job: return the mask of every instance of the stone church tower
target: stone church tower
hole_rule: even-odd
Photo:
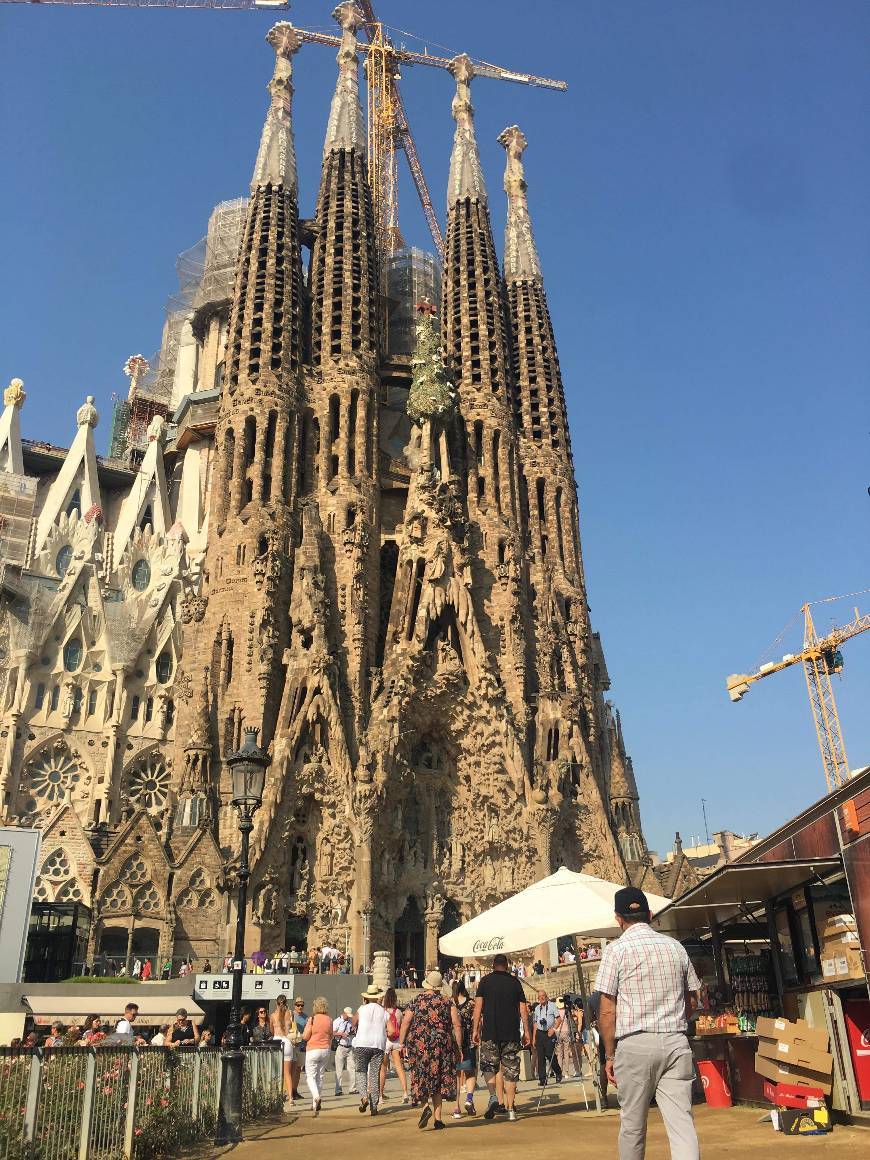
[[[43,827],[45,856],[37,896],[47,902],[78,897],[93,911],[89,951],[219,958],[231,941],[237,836],[226,759],[240,744],[242,727],[255,725],[272,759],[251,843],[250,950],[333,940],[362,968],[380,947],[422,966],[436,961],[438,934],[564,864],[622,882],[647,860],[634,777],[614,710],[600,640],[590,627],[563,385],[526,195],[523,133],[505,129],[507,222],[501,274],[474,128],[469,57],[453,60],[455,138],[449,169],[445,260],[440,304],[419,302],[415,354],[389,357],[382,332],[382,264],[366,170],[366,143],[359,93],[356,9],[344,2],[334,13],[343,33],[314,218],[301,220],[291,113],[292,63],[301,38],[284,22],[268,33],[276,63],[230,293],[194,313],[180,345],[197,357],[177,361],[172,405],[152,422],[145,451],[133,464],[95,456],[96,410],[86,402],[65,462],[20,438],[21,388],[9,389],[0,426],[0,491],[30,495],[21,559],[6,558],[0,647],[5,647],[0,781],[5,819]]]

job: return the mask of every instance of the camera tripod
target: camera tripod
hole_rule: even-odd
[[[584,1061],[590,1065],[595,1104],[598,1111],[602,1111],[602,1102],[598,1055],[593,1046],[594,1056],[588,1044],[584,1044],[577,1030],[573,1012],[578,1005],[569,996],[562,996],[564,1007],[563,1020],[567,1020],[570,1054],[581,1085],[586,1110],[589,1111],[589,1100],[583,1072]],[[556,1048],[550,1057],[544,1079],[546,1083],[541,1087],[535,1111],[539,1111],[547,1084],[555,1075]],[[581,1008],[584,1012],[584,1022],[586,1015],[584,1003]]]

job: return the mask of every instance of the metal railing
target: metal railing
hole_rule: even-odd
[[[213,1134],[216,1126],[221,1072],[219,1049],[108,1046],[104,1047],[67,1047],[25,1050],[0,1047],[0,1160],[142,1160],[170,1153]],[[278,1043],[244,1048],[243,1120],[248,1121],[280,1111],[284,1103],[282,1049]]]

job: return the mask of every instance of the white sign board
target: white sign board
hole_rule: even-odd
[[[30,916],[41,841],[41,831],[33,829],[0,827],[0,983],[21,982]]]
[[[280,994],[287,996],[288,1001],[292,1000],[294,989],[294,975],[285,975],[245,973],[242,980],[242,1001],[273,1000]],[[230,1001],[232,988],[232,974],[196,974],[193,993],[198,1002],[219,1001]]]

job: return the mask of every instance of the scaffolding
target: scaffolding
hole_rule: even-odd
[[[146,369],[132,377],[130,390],[126,398],[115,396],[110,434],[110,456],[132,464],[140,462],[147,447],[147,431],[154,416],[167,417],[171,407],[180,350],[186,326],[193,325],[197,316],[231,301],[238,253],[249,199],[240,198],[217,204],[210,217],[207,235],[176,258],[178,288],[167,300],[160,350],[149,360],[144,360]]]
[[[387,314],[387,350],[390,355],[409,355],[413,353],[415,344],[416,304],[426,298],[436,306],[436,319],[439,313],[442,266],[434,254],[415,247],[404,247],[386,259]]]
[[[219,203],[210,216],[205,243],[204,265],[200,282],[194,301],[194,310],[199,311],[205,306],[232,301],[237,260],[246,218],[248,199],[244,197]]]

